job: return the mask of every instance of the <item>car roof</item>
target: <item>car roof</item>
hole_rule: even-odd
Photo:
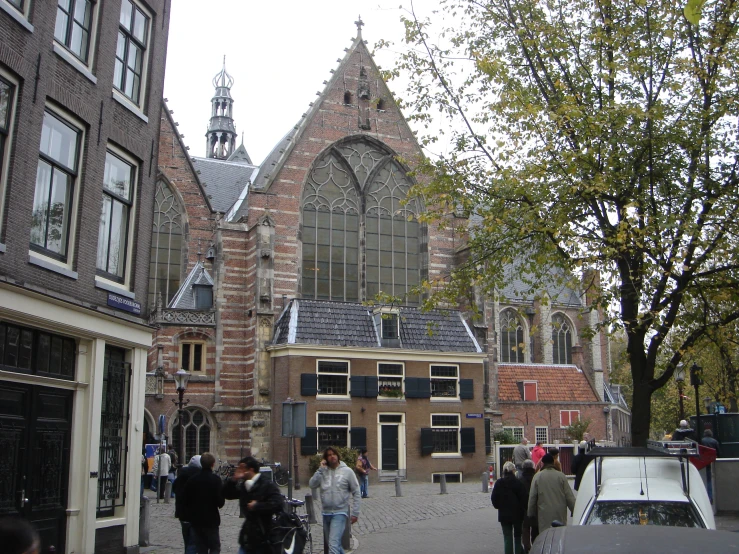
[[[613,478],[604,480],[597,501],[655,501],[690,502],[683,491],[681,482],[670,479],[655,477],[644,479],[630,477],[628,478]]]
[[[669,552],[677,554],[716,554],[739,553],[739,533],[703,529],[649,525],[645,526],[625,525],[595,525],[584,526],[553,527],[538,536],[531,550],[531,554],[591,554],[595,552],[602,554],[628,553],[633,554],[653,554],[657,552]]]

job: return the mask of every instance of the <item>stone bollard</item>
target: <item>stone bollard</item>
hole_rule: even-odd
[[[401,478],[398,474],[394,479],[395,485],[395,496],[398,497],[402,497],[401,484]]]
[[[445,495],[443,494],[447,494],[446,474],[441,474],[440,477],[440,494]]]
[[[480,492],[487,493],[489,492],[489,473],[487,472],[482,472],[481,482],[482,486],[482,491]]]
[[[165,485],[164,496],[164,503],[170,503],[172,484],[168,479]]]
[[[149,546],[150,528],[150,498],[142,496],[140,500],[140,510],[139,533],[139,546]]]
[[[306,512],[308,516],[308,522],[311,524],[316,524],[317,522],[315,514],[315,508],[313,500],[313,497],[311,493],[307,493],[305,496],[305,506]]]

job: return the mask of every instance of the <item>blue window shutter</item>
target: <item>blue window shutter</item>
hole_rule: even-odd
[[[431,428],[421,428],[421,455],[428,455],[432,454],[434,450],[433,441],[433,432]]]
[[[318,452],[317,443],[317,427],[306,427],[306,432],[305,437],[301,438],[301,455],[313,455]]]
[[[353,449],[360,450],[367,447],[366,432],[366,427],[353,427],[350,429],[351,439],[351,448]]]
[[[431,398],[430,382],[430,378],[407,377],[405,380],[406,390],[406,398]]]
[[[350,376],[350,382],[351,388],[350,393],[351,397],[366,397],[366,376]]]
[[[460,450],[462,454],[475,452],[475,430],[472,426],[468,428],[460,428],[461,442],[461,446]]]
[[[490,417],[484,419],[485,431],[485,450],[486,454],[490,454],[492,452],[491,421]]]
[[[306,374],[301,374],[301,396],[316,396],[317,392],[317,375],[313,373]]]
[[[460,399],[474,399],[474,381],[471,379],[459,379],[460,393]]]
[[[369,398],[376,398],[378,395],[378,376],[367,376],[365,379],[365,396]]]

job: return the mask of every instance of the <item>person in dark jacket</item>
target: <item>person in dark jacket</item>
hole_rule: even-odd
[[[716,452],[716,456],[719,457],[720,453],[720,446],[718,441],[713,436],[712,430],[706,429],[703,437],[701,440],[701,445],[714,449]],[[712,464],[706,465],[706,487],[710,502],[713,504],[712,468]]]
[[[533,541],[537,538],[538,533],[538,528],[536,518],[531,518],[525,515],[522,526],[522,543],[525,552],[530,552]],[[535,464],[532,460],[526,460],[523,464],[520,479],[524,487],[526,502],[528,502],[528,498],[532,481],[536,473]]]
[[[201,457],[201,471],[189,478],[184,488],[184,504],[186,516],[191,524],[191,534],[196,547],[197,554],[220,554],[220,538],[219,534],[220,518],[219,510],[225,503],[221,479],[213,473],[212,468],[215,463],[215,458],[213,454],[206,452]]]
[[[238,499],[242,512],[245,516],[245,520],[239,535],[240,554],[271,554],[270,546],[267,540],[272,527],[272,515],[281,511],[284,505],[284,499],[277,486],[260,473],[260,464],[254,457],[246,457],[239,462],[232,477],[228,479],[224,487],[224,496],[228,499]]]
[[[191,527],[186,509],[184,492],[185,486],[189,479],[201,470],[200,455],[195,455],[191,459],[188,465],[180,468],[173,484],[172,492],[175,494],[175,517],[180,520],[185,550],[185,554],[196,554],[196,548],[190,531]]]
[[[685,420],[681,420],[677,429],[673,432],[672,437],[672,441],[679,441],[688,440],[695,441],[695,434],[694,430],[690,428],[688,422]]]
[[[589,449],[589,443],[586,441],[581,441],[578,448],[578,453],[573,458],[571,465],[571,474],[575,475],[574,486],[574,490],[578,491],[584,471],[592,458],[587,458],[587,452]]]
[[[527,507],[527,499],[524,485],[516,476],[516,466],[511,462],[507,462],[503,467],[503,477],[497,480],[493,488],[491,499],[493,505],[498,511],[498,520],[501,524],[504,537],[504,554],[523,554],[522,537],[522,526]]]

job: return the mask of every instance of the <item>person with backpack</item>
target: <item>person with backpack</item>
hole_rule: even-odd
[[[224,495],[226,499],[238,499],[241,510],[245,518],[238,540],[240,545],[239,554],[272,554],[270,539],[273,526],[273,515],[283,511],[284,499],[276,484],[260,474],[260,464],[254,457],[248,456],[240,461],[232,476],[226,482],[224,488]]]

